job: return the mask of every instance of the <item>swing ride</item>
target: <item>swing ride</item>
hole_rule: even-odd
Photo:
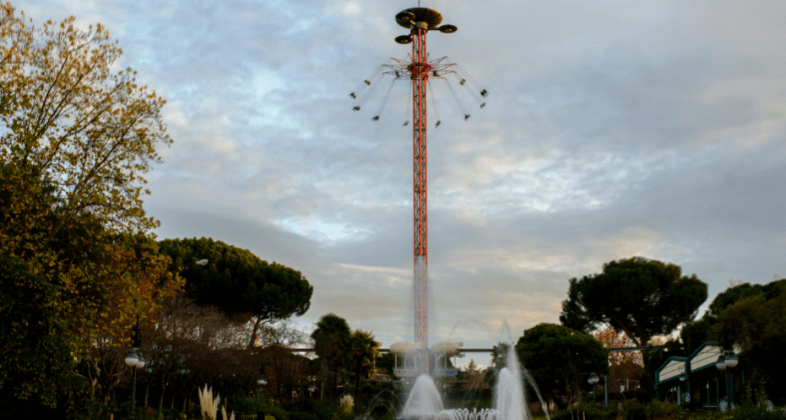
[[[412,44],[412,50],[405,59],[391,58],[375,70],[350,96],[360,102],[352,108],[359,112],[385,76],[393,76],[377,113],[372,118],[373,122],[379,120],[395,83],[408,80],[411,89],[410,104],[412,111],[414,157],[413,172],[414,242],[414,339],[424,350],[428,350],[428,255],[427,222],[427,99],[429,90],[436,117],[435,128],[441,124],[438,114],[432,85],[434,81],[444,81],[464,114],[464,120],[469,119],[470,115],[460,101],[452,82],[467,90],[482,109],[486,105],[483,100],[488,94],[459,64],[451,62],[447,57],[430,60],[426,50],[426,34],[435,30],[445,33],[453,33],[458,29],[453,25],[441,25],[442,15],[434,9],[417,7],[407,9],[397,14],[395,19],[400,26],[410,30],[409,34],[396,37],[395,41],[400,44]],[[420,357],[424,363],[416,368],[419,373],[428,372],[428,357]],[[409,119],[403,125],[409,125]]]

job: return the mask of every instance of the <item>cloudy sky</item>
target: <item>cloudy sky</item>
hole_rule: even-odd
[[[786,189],[783,185],[786,162],[786,3],[752,0],[573,1],[497,0],[491,8],[482,2],[422,0],[460,29],[454,34],[429,33],[429,52],[461,64],[490,94],[483,109],[466,100],[473,116],[466,122],[448,91],[436,91],[442,126],[429,129],[429,254],[432,307],[431,342],[449,338],[471,347],[489,347],[500,338],[504,319],[515,337],[539,322],[557,322],[570,278],[600,272],[604,262],[637,255],[677,264],[709,284],[710,300],[733,280],[762,283],[786,276]],[[37,22],[75,16],[80,27],[102,22],[125,51],[117,65],[138,70],[138,79],[169,101],[163,111],[174,145],[161,151],[166,162],[151,171],[146,209],[161,222],[158,238],[212,237],[302,271],[315,288],[310,311],[297,321],[306,329],[329,311],[346,318],[352,328],[371,330],[384,346],[412,337],[412,130],[401,127],[406,115],[406,85],[397,85],[379,122],[371,122],[372,111],[353,112],[349,94],[389,57],[403,58],[410,49],[392,40],[406,32],[394,22],[395,13],[417,5],[414,1],[280,0],[25,0],[12,3]],[[369,102],[375,109],[384,94],[382,89]]]

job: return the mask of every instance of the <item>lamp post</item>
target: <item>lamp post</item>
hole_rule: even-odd
[[[596,373],[592,372],[589,376],[588,379],[588,383],[592,386],[593,396],[593,402],[595,402],[596,389],[596,385],[595,385],[600,379]]]
[[[707,393],[707,405],[710,405],[710,390],[709,392],[710,385],[709,380],[706,385]]]
[[[729,351],[724,354],[720,354],[716,363],[716,368],[724,373],[726,384],[726,393],[728,400],[729,408],[733,407],[734,402],[733,395],[733,375],[726,369],[736,367],[738,363],[738,357],[731,351]]]
[[[262,390],[263,394],[264,392],[264,388],[267,384],[268,383],[264,375],[265,374],[261,374],[258,379],[257,382],[260,386]]]
[[[680,382],[684,382],[687,380],[687,376],[685,372],[684,367],[680,369],[682,370],[682,372],[679,377]],[[688,399],[687,395],[689,391],[686,391],[686,397],[685,399],[679,398],[682,404],[689,402]],[[681,397],[682,385],[681,383],[679,386],[680,397]]]
[[[132,348],[126,356],[125,358],[125,362],[127,366],[131,367],[132,371],[132,378],[131,397],[129,409],[129,419],[134,419],[135,413],[135,397],[136,375],[136,369],[141,368],[145,366],[145,360],[143,356],[138,352],[136,348]]]

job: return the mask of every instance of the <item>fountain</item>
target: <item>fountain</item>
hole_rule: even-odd
[[[532,386],[542,406],[546,406],[532,378],[520,364],[514,349],[514,344],[506,344],[507,350],[505,365],[500,371],[493,395],[493,408],[477,410],[459,409],[444,409],[442,397],[433,378],[427,374],[420,374],[415,381],[397,418],[402,419],[469,420],[528,420],[532,417],[529,412],[524,391],[526,382]],[[408,342],[394,344],[391,348],[402,354],[419,354],[422,350],[416,343]],[[406,362],[405,367],[400,369],[399,373],[406,373],[412,369],[407,369]],[[447,351],[452,350],[443,342],[441,347]],[[460,345],[455,347],[452,354],[456,354],[461,343],[456,343]],[[550,418],[546,409],[546,418]],[[434,359],[439,360],[438,354]]]

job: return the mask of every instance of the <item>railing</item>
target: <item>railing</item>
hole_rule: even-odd
[[[436,368],[438,369],[434,369],[433,374],[434,377],[456,377],[458,373],[458,369],[446,369]]]
[[[419,375],[420,370],[416,368],[394,368],[394,375],[401,377],[414,377]],[[444,369],[438,368],[433,370],[432,377],[455,377],[458,373],[458,369]]]
[[[419,369],[415,368],[394,368],[394,373],[396,376],[403,377],[411,377],[418,376],[419,372],[420,372]]]

